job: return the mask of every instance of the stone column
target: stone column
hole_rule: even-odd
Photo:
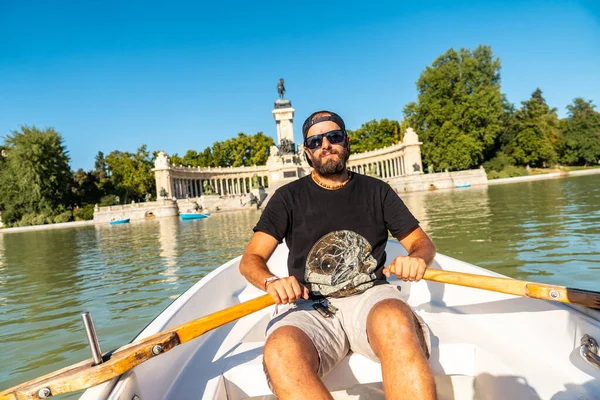
[[[293,125],[293,119],[295,111],[291,106],[291,101],[283,99],[278,99],[275,103],[275,108],[272,112],[273,116],[276,121],[277,133],[277,137],[278,143],[276,144],[281,144],[283,139],[287,139],[293,143],[295,142],[294,138]]]
[[[170,198],[175,196],[173,184],[173,180],[171,172],[171,165],[169,160],[165,153],[159,152],[154,162],[154,166],[153,171],[155,175],[155,179],[157,199],[161,197],[161,192],[163,188],[166,193],[166,197]]]
[[[412,128],[408,128],[405,133],[404,139],[404,143],[406,146],[404,160],[404,165],[406,169],[406,173],[410,175],[423,173],[420,147],[422,144],[419,140],[417,135]]]

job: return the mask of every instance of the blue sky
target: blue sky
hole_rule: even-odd
[[[520,1],[383,1],[342,2],[284,1],[205,2],[105,1],[22,1],[0,0],[0,138],[23,125],[56,128],[63,136],[74,168],[92,169],[96,152],[133,151],[145,143],[149,149],[183,154],[189,149],[202,150],[214,142],[236,136],[239,131],[250,135],[260,131],[277,138],[271,110],[277,97],[276,87],[279,77],[285,78],[287,95],[296,111],[295,124],[296,142],[301,140],[300,124],[313,111],[324,108],[337,111],[345,118],[348,129],[355,129],[368,120],[386,118],[401,120],[403,106],[417,98],[415,83],[423,69],[449,48],[474,48],[480,44],[489,44],[502,63],[502,92],[517,106],[539,86],[551,106],[557,108],[561,117],[574,97],[583,97],[600,105],[600,7],[597,2],[553,1],[526,2]]]

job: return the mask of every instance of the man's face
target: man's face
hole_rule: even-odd
[[[311,150],[305,146],[305,150],[313,165],[313,168],[322,176],[329,176],[341,173],[344,169],[349,156],[349,151],[348,147],[349,141],[349,137],[344,137],[344,140],[339,143],[333,144],[328,140],[326,136],[323,136],[321,146]],[[331,121],[323,121],[312,126],[307,133],[307,140],[312,137],[318,135],[323,135],[333,131],[339,131],[340,127],[335,123]]]

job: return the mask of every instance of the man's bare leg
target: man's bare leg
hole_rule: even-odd
[[[267,370],[276,394],[279,399],[305,399],[318,400],[333,399],[317,374],[319,360],[317,352],[310,338],[301,329],[290,326],[285,326],[275,330],[269,337],[265,345],[264,354],[264,359]]]
[[[425,353],[423,339],[417,332],[421,329],[417,324],[409,307],[401,301],[396,299],[389,299],[377,303],[371,310],[367,318],[367,333],[371,347],[380,360],[382,366],[383,382],[386,398],[393,399],[436,399],[436,395],[434,378]]]

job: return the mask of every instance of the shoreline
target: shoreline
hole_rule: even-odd
[[[512,183],[533,181],[540,180],[563,178],[574,176],[579,176],[600,174],[600,168],[593,168],[591,169],[587,169],[571,171],[563,171],[524,176],[488,180],[487,183],[488,186],[492,185]]]
[[[600,174],[600,168],[595,168],[591,169],[588,169],[572,171],[564,171],[516,177],[495,179],[487,181],[487,186],[513,183],[526,182],[541,180],[566,178],[574,176],[579,176]],[[73,228],[80,227],[91,226],[100,224],[101,226],[103,223],[92,220],[87,221],[77,221],[61,223],[7,228],[0,228],[0,234],[34,231],[39,231],[55,229]],[[237,210],[226,210],[218,212],[246,211],[246,209],[239,209]],[[456,190],[456,188],[452,188],[451,190]],[[484,185],[476,185],[480,186]]]
[[[31,231],[39,231],[55,229],[60,229],[78,227],[89,226],[97,224],[92,220],[87,221],[75,221],[60,223],[39,225],[27,226],[22,227],[0,228],[0,234],[5,233],[13,233]]]

